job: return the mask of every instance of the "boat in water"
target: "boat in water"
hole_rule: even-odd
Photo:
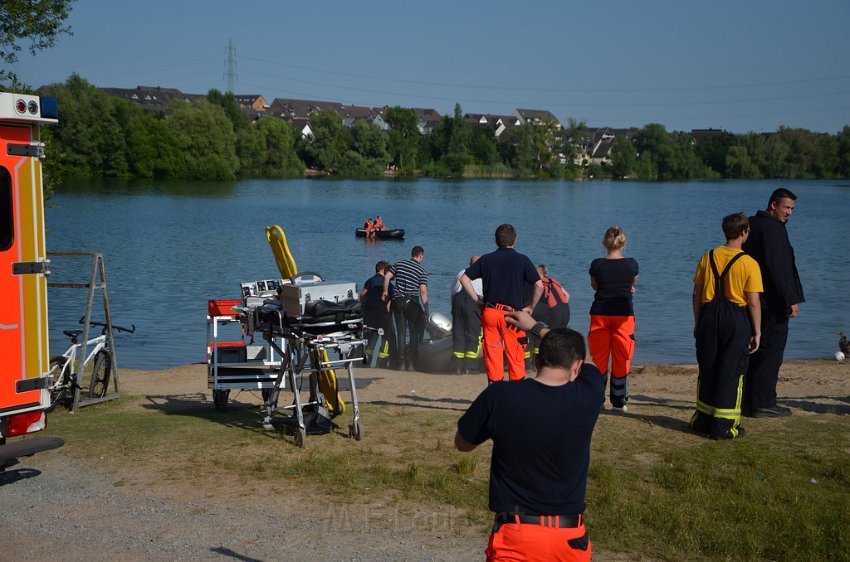
[[[371,232],[373,238],[380,239],[396,239],[400,240],[404,238],[405,233],[405,229],[385,229],[381,230],[376,230]],[[360,237],[367,238],[370,233],[364,228],[357,228],[355,231],[355,236]]]

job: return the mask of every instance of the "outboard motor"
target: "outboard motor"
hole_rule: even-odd
[[[451,335],[452,327],[452,323],[444,314],[434,312],[428,318],[427,329],[431,339],[434,340],[442,339]]]

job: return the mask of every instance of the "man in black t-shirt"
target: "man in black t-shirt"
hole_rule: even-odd
[[[508,322],[522,329],[542,336],[540,351],[536,358],[538,370],[536,378],[488,386],[476,399],[459,421],[454,443],[460,451],[470,451],[488,439],[493,440],[490,476],[490,509],[497,515],[487,549],[488,561],[511,554],[515,559],[534,560],[590,560],[592,549],[584,526],[583,517],[591,438],[604,398],[603,378],[595,366],[584,363],[585,345],[581,334],[569,329],[550,330],[523,311],[516,311],[507,316]]]

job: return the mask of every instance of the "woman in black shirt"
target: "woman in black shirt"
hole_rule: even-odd
[[[625,257],[622,252],[626,244],[626,235],[618,225],[608,228],[602,242],[607,251],[607,257],[594,259],[589,270],[592,287],[595,291],[595,297],[590,312],[590,327],[587,340],[590,354],[594,363],[605,376],[608,372],[610,363],[611,381],[609,399],[614,410],[625,411],[628,398],[628,376],[634,351],[634,328],[635,322],[632,298],[638,278],[638,263],[632,258]]]

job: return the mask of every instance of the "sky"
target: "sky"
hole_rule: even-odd
[[[606,0],[445,1],[369,0],[358,2],[333,0],[226,2],[215,0],[77,0],[68,21],[74,36],[60,36],[56,46],[31,57],[25,53],[13,68],[22,82],[34,87],[63,82],[74,72],[98,87],[134,88],[139,85],[176,88],[186,93],[205,93],[213,87],[225,92],[227,45],[233,43],[237,94],[260,94],[270,102],[275,98],[308,99],[374,107],[389,106],[432,108],[449,115],[459,103],[464,113],[511,114],[516,108],[549,110],[566,126],[570,119],[594,127],[627,128],[659,123],[671,131],[712,128],[738,133],[775,131],[781,126],[835,134],[850,122],[850,0]]]

